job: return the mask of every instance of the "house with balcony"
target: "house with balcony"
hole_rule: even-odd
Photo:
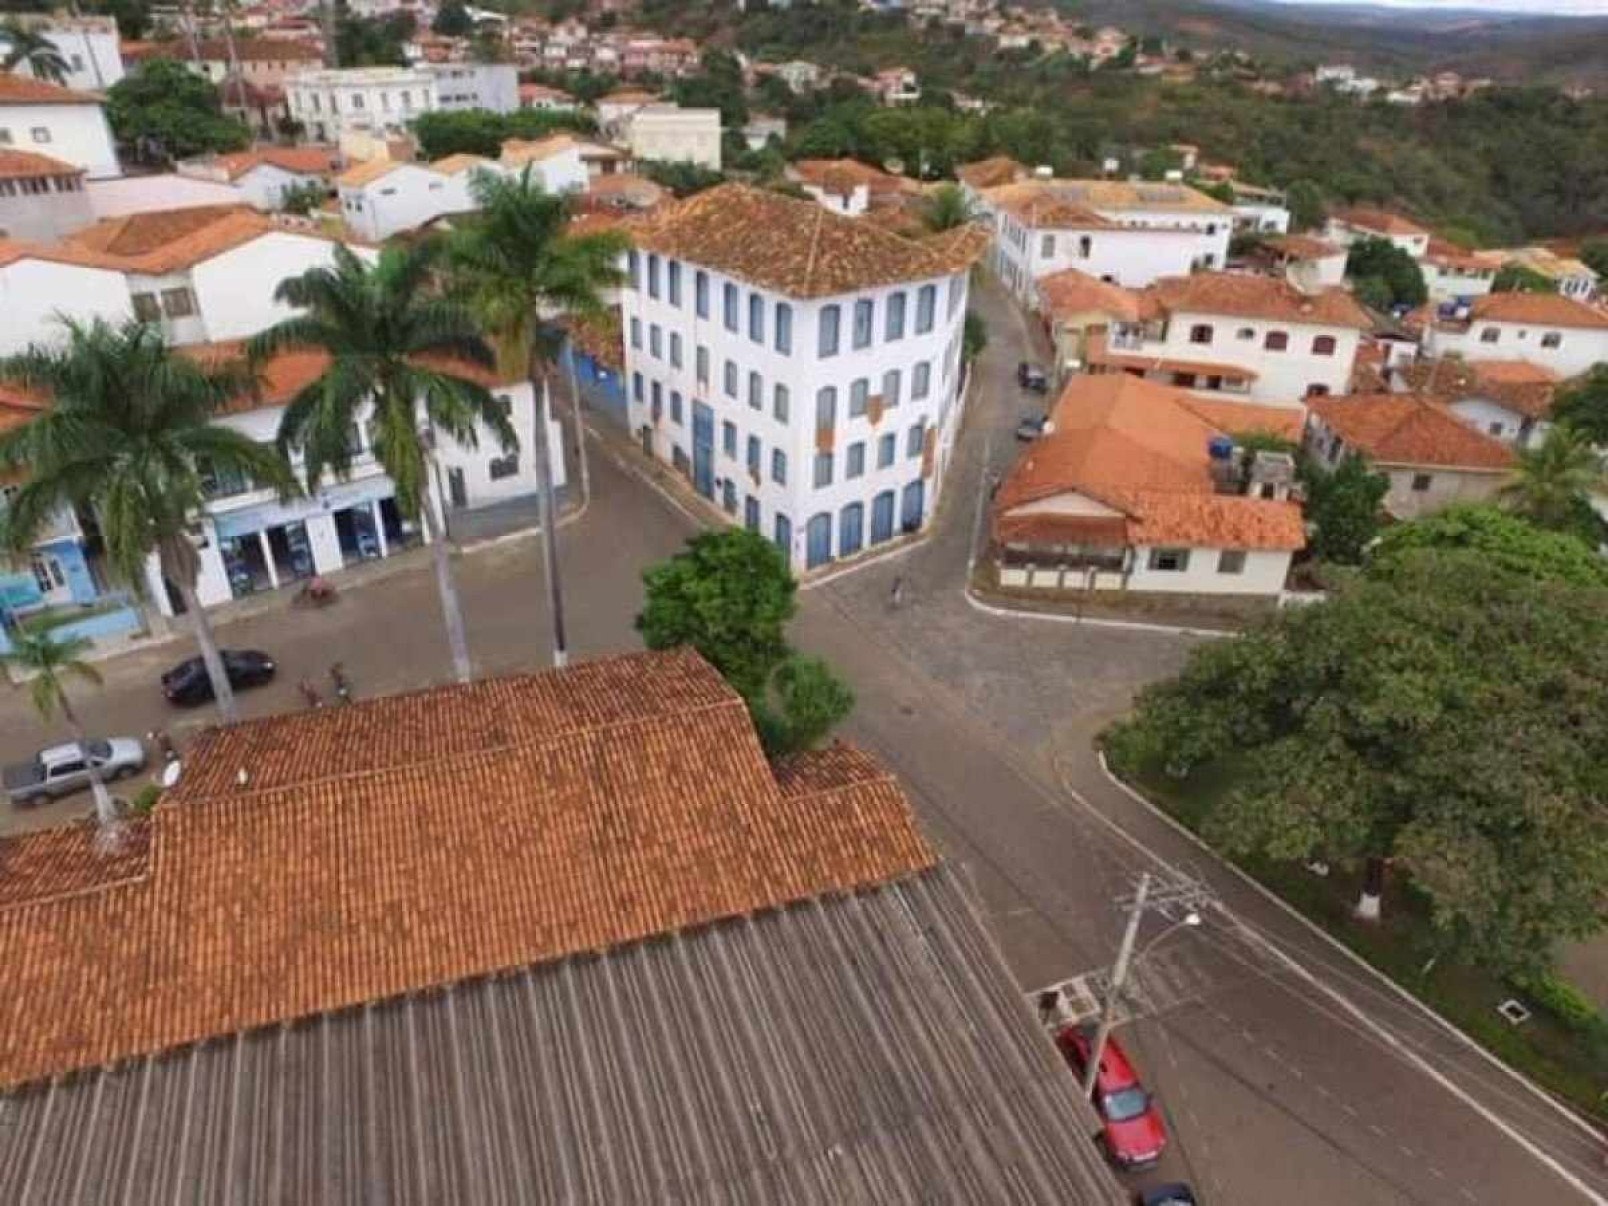
[[[1113,324],[1087,341],[1085,359],[1089,372],[1122,373],[1202,393],[1271,406],[1293,407],[1306,397],[1348,392],[1361,336],[1371,327],[1367,314],[1345,289],[1331,288],[1307,294],[1283,279],[1243,273],[1198,273],[1192,276],[1163,278],[1144,291],[1140,319]]]
[[[1055,352],[1055,381],[1084,368],[1090,351],[1090,339],[1098,340],[1101,347],[1107,346],[1112,328],[1127,332],[1139,329],[1153,310],[1144,292],[1102,281],[1074,269],[1066,269],[1039,279],[1036,308],[1050,336]]]
[[[982,252],[987,232],[972,226],[920,241],[776,192],[732,184],[714,187],[667,208],[636,229],[622,305],[630,428],[647,453],[686,475],[695,491],[775,541],[795,568],[814,569],[927,526],[939,495],[963,404],[961,353],[969,268]]]
[[[1215,400],[1125,375],[1073,376],[1056,402],[1045,434],[1030,443],[1001,481],[991,506],[989,551],[1003,588],[1050,592],[1150,592],[1207,597],[1230,596],[1276,600],[1284,588],[1293,554],[1305,546],[1306,534],[1295,490],[1294,459],[1287,453],[1251,451],[1238,442],[1252,435],[1298,440],[1305,414]]]
[[[1143,287],[1162,277],[1224,267],[1235,217],[1228,205],[1183,184],[1092,180],[1033,179],[981,189],[976,204],[994,227],[993,264],[997,275],[1024,304],[1032,304],[1037,280],[1067,267],[1128,288]]]
[[[1548,369],[1562,379],[1582,374],[1598,363],[1608,362],[1608,310],[1557,294],[1506,292],[1477,297],[1469,306],[1449,314],[1433,312],[1425,318],[1421,354],[1430,360],[1454,355],[1467,361],[1522,360]]]
[[[1510,478],[1515,458],[1511,446],[1479,430],[1454,412],[1443,396],[1400,393],[1313,398],[1310,403],[1303,445],[1317,463],[1332,468],[1349,456],[1360,455],[1390,480],[1383,507],[1396,520],[1412,520],[1456,503],[1490,501]]]

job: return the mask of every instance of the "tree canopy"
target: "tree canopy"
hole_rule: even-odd
[[[1389,478],[1372,470],[1360,456],[1348,456],[1330,471],[1304,458],[1302,464],[1302,476],[1308,495],[1306,513],[1314,528],[1311,544],[1313,554],[1326,562],[1353,566],[1361,561],[1364,551],[1379,532],[1381,503],[1389,487]]]
[[[1383,238],[1366,238],[1352,244],[1347,258],[1346,273],[1354,282],[1358,293],[1368,304],[1383,308],[1399,305],[1415,306],[1424,303],[1428,294],[1422,271],[1409,253]]]
[[[476,29],[474,22],[462,0],[447,0],[439,7],[431,24],[431,32],[446,37],[466,37]]]
[[[1556,421],[1566,423],[1595,444],[1608,446],[1608,363],[1599,363],[1579,378],[1558,390],[1553,407],[1553,416]]]
[[[1493,279],[1492,292],[1556,293],[1558,287],[1555,281],[1543,274],[1521,263],[1511,262],[1502,267]]]
[[[238,150],[250,144],[250,131],[245,124],[223,114],[217,87],[179,62],[158,58],[145,61],[108,90],[106,109],[108,121],[118,142],[136,159],[151,161],[173,160],[211,152]]]
[[[537,140],[558,131],[589,133],[596,128],[590,116],[578,111],[522,109],[503,114],[481,109],[449,111],[440,110],[419,114],[412,126],[425,159],[434,160],[456,154],[472,154],[494,159],[499,155],[503,142],[509,139]]]
[[[1450,507],[1429,516],[1387,528],[1369,553],[1367,572],[1374,576],[1388,576],[1400,562],[1423,549],[1471,550],[1499,569],[1537,579],[1583,586],[1608,587],[1608,562],[1576,536],[1546,530],[1515,514],[1491,505],[1467,504]]]
[[[1392,860],[1427,902],[1443,948],[1503,969],[1540,967],[1559,941],[1595,932],[1608,882],[1608,813],[1601,807],[1608,784],[1608,596],[1603,589],[1516,573],[1471,547],[1399,549],[1385,574],[1353,577],[1327,602],[1284,612],[1243,636],[1198,648],[1179,677],[1143,691],[1134,716],[1109,733],[1110,751],[1122,766],[1164,768],[1176,775],[1218,765],[1235,784],[1204,816],[1204,833],[1228,851],[1283,860]]]

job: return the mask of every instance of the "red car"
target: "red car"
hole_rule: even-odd
[[[1106,1042],[1092,1100],[1103,1122],[1102,1140],[1108,1156],[1123,1169],[1146,1168],[1158,1161],[1167,1143],[1165,1125],[1153,1099],[1141,1083],[1133,1066],[1120,1044],[1113,1036]],[[1066,1026],[1055,1035],[1056,1042],[1064,1057],[1081,1082],[1086,1070],[1093,1038],[1077,1026]]]

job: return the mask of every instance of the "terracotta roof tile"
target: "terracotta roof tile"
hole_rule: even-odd
[[[981,225],[969,225],[948,233],[950,237],[918,241],[906,239],[869,222],[833,213],[814,202],[739,184],[726,184],[701,192],[661,211],[638,227],[634,237],[638,247],[694,262],[793,297],[822,297],[906,281],[951,275],[972,265],[985,249],[990,235]]]
[[[1430,234],[1427,230],[1401,215],[1378,209],[1363,207],[1355,207],[1334,213],[1331,218],[1345,225],[1385,235],[1413,236]]]
[[[787,771],[785,791],[766,764],[742,701],[691,652],[620,656],[545,674],[489,680],[240,724],[204,734],[186,759],[183,778],[150,820],[150,858],[120,880],[85,891],[81,872],[36,876],[38,893],[15,890],[0,912],[6,958],[0,966],[0,1085],[7,1086],[688,928],[816,896],[888,882],[936,863],[899,789],[886,774],[832,752]],[[64,839],[48,833],[0,839],[0,862],[50,862],[35,850]]]
[[[1508,447],[1476,430],[1456,417],[1442,401],[1411,394],[1374,394],[1309,399],[1310,412],[1353,449],[1382,464],[1442,467],[1475,471],[1503,472],[1513,465],[1514,455]]]
[[[1520,360],[1506,361],[1466,361],[1449,357],[1438,361],[1419,361],[1405,366],[1400,372],[1413,389],[1453,400],[1474,396],[1486,397],[1532,419],[1545,419],[1550,413],[1560,378],[1549,369]]]
[[[1540,326],[1569,328],[1608,329],[1608,311],[1555,293],[1499,292],[1476,298],[1470,306],[1472,319],[1498,322],[1531,323]]]
[[[1027,174],[1025,166],[1007,156],[996,156],[964,165],[955,169],[957,179],[975,189],[988,189],[1016,181]]]
[[[337,177],[337,184],[342,187],[357,188],[363,187],[408,164],[404,161],[385,159],[373,159],[351,165]]]
[[[269,233],[286,233],[327,241],[327,237],[311,229],[291,228],[275,222],[272,218],[243,205],[229,204],[144,212],[104,220],[71,235],[65,243],[121,261],[125,270],[155,275],[183,269]]]
[[[1086,204],[1070,200],[1056,191],[1051,182],[1025,180],[987,189],[983,193],[989,204],[1010,214],[1025,226],[1034,229],[1099,229],[1115,225]]]
[[[1330,288],[1309,294],[1280,278],[1246,273],[1201,272],[1185,277],[1158,278],[1146,291],[1165,311],[1174,312],[1227,315],[1323,326],[1339,326],[1365,330],[1372,326],[1365,309],[1343,288]]]
[[[1293,234],[1273,237],[1267,240],[1267,245],[1285,258],[1298,261],[1319,259],[1346,254],[1345,248],[1313,236],[1300,234]]]
[[[99,94],[68,89],[50,82],[10,72],[0,72],[0,106],[24,104],[102,104],[104,99]]]
[[[0,269],[23,260],[34,260],[122,272],[126,266],[121,259],[66,242],[51,244],[36,244],[0,237]]]
[[[508,139],[501,144],[500,161],[506,165],[517,166],[533,162],[539,162],[581,144],[572,136],[560,134],[534,140]]]
[[[1464,248],[1433,236],[1429,240],[1424,258],[1427,262],[1446,268],[1469,270],[1498,270],[1502,265],[1502,257],[1497,254]]]
[[[35,152],[0,147],[0,178],[11,179],[83,175],[85,170],[81,167]]]
[[[233,180],[259,166],[270,165],[292,173],[328,176],[334,171],[339,158],[338,148],[323,146],[287,147],[265,146],[243,151],[218,155],[214,162]]]
[[[807,185],[812,185],[836,194],[845,195],[864,185],[870,193],[900,193],[908,191],[915,186],[913,182],[850,158],[834,159],[801,159],[789,165],[789,173]]]

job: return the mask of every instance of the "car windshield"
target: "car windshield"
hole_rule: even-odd
[[[111,756],[111,746],[109,742],[104,740],[93,740],[86,743],[86,747],[90,756],[98,760],[105,760]]]
[[[1145,1113],[1148,1103],[1146,1093],[1138,1087],[1130,1087],[1104,1095],[1104,1113],[1110,1121],[1127,1121],[1138,1117]]]

